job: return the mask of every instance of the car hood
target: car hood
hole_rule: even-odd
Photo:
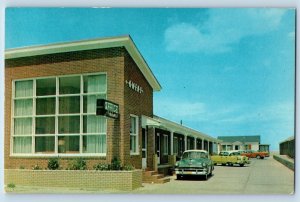
[[[203,166],[203,163],[207,164],[211,161],[210,160],[205,158],[201,158],[199,159],[183,159],[178,162],[177,163],[177,164],[179,167],[184,166],[199,166],[199,167]]]

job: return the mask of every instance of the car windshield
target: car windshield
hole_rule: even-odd
[[[208,158],[208,157],[207,153],[203,152],[185,152],[182,157],[184,159],[195,159],[204,158]]]

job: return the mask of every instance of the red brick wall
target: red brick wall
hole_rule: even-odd
[[[124,162],[130,162],[137,168],[142,168],[142,134],[141,119],[141,115],[145,115],[151,117],[153,116],[153,90],[135,63],[130,56],[126,52],[125,57],[125,78],[124,82],[125,86],[124,93],[124,99],[125,103],[124,112],[124,126],[122,134],[121,149],[121,155],[124,159]],[[139,143],[139,155],[130,155],[130,113],[139,117],[139,130],[138,135],[139,135],[138,139]],[[138,85],[143,89],[142,94],[132,89],[127,85],[125,84],[125,80],[130,81],[130,80]]]
[[[5,169],[22,167],[29,168],[38,163],[41,167],[46,167],[49,158],[26,157],[10,157],[11,115],[12,83],[13,79],[33,78],[40,77],[77,74],[80,74],[96,72],[107,72],[107,99],[117,103],[120,105],[121,111],[124,106],[124,102],[123,98],[124,92],[124,48],[112,48],[110,49],[94,50],[50,55],[6,60],[5,63],[5,150]],[[119,120],[108,119],[107,134],[107,157],[87,158],[89,168],[100,161],[110,163],[113,156],[119,153],[120,121],[122,122],[123,118],[122,116]],[[62,158],[61,162],[63,166],[67,166],[68,163],[67,158]]]

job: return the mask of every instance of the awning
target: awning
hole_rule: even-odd
[[[142,120],[142,127],[145,128],[147,126],[153,126],[160,127],[162,126],[160,122],[153,119],[153,118],[143,115],[141,116]]]

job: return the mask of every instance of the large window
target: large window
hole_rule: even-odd
[[[130,153],[133,154],[138,154],[138,117],[134,115],[131,115],[130,118]]]
[[[106,98],[106,74],[92,74],[90,75],[82,75],[32,79],[19,81],[14,81],[13,108],[13,125],[12,138],[13,154],[74,154],[97,155],[106,155],[106,118],[101,116],[96,116],[96,99],[101,98]]]

